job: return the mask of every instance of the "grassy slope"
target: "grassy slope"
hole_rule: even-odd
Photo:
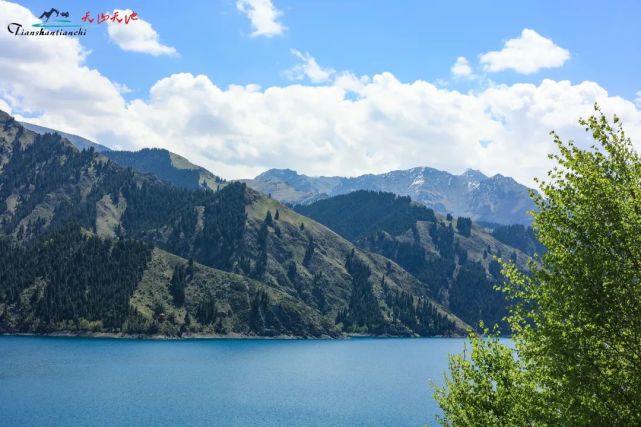
[[[215,191],[218,189],[223,188],[226,184],[226,182],[220,182],[220,179],[208,170],[202,167],[195,165],[185,158],[172,152],[168,152],[171,160],[171,164],[177,169],[198,170],[200,174],[200,182],[203,183],[203,182],[211,189]]]
[[[240,180],[246,184],[251,188],[264,194],[270,194],[274,199],[286,201],[292,204],[300,204],[316,196],[315,194],[299,191],[287,183],[279,181],[263,181],[252,179]]]
[[[177,335],[181,328],[185,333],[215,335],[235,334],[249,336],[257,334],[248,327],[248,319],[252,299],[259,290],[268,295],[270,308],[277,308],[276,312],[288,313],[293,316],[298,316],[298,321],[273,331],[275,336],[336,336],[339,332],[317,312],[279,290],[267,287],[259,282],[239,275],[210,268],[196,263],[194,277],[186,289],[186,297],[185,306],[177,308],[169,291],[170,282],[175,266],[186,264],[186,260],[159,249],[154,249],[151,261],[129,303],[146,319],[160,322],[160,333],[166,335]],[[199,304],[213,302],[221,319],[220,324],[199,324],[197,318]],[[191,317],[190,325],[185,325],[185,317],[188,310]],[[158,313],[159,307],[167,320],[159,321]]]

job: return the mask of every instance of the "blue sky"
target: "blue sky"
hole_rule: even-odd
[[[67,9],[77,17],[86,12],[128,8],[137,11],[142,18],[152,23],[163,43],[176,48],[181,56],[174,58],[125,53],[110,41],[105,31],[92,31],[82,43],[95,52],[88,58],[88,64],[101,70],[103,74],[138,91],[145,91],[160,78],[178,72],[204,73],[219,85],[256,83],[264,87],[288,83],[282,72],[296,62],[290,52],[291,48],[312,54],[320,64],[340,70],[350,70],[359,75],[390,71],[403,81],[448,79],[451,66],[459,55],[474,60],[480,53],[501,48],[502,41],[517,36],[523,28],[531,28],[572,52],[572,59],[561,68],[544,70],[525,77],[507,70],[494,78],[505,83],[526,81],[537,82],[544,78],[597,81],[612,94],[632,98],[641,88],[639,73],[641,66],[641,2],[629,0],[606,3],[594,1],[496,1],[488,2],[402,1],[356,1],[334,0],[310,1],[275,1],[275,6],[282,11],[281,21],[287,28],[281,36],[251,38],[251,26],[246,16],[237,9],[234,0],[196,1],[176,3],[172,1],[94,1],[80,7],[76,1],[57,2],[56,7]],[[48,1],[21,1],[35,14],[51,7],[52,3]],[[465,82],[456,82],[463,90],[470,88]]]
[[[641,97],[640,2],[540,1],[445,2],[423,1],[302,1],[236,0],[174,2],[162,1],[136,1],[53,2],[40,0],[17,2],[36,16],[53,6],[69,12],[76,21],[86,12],[134,9],[156,34],[155,44],[176,54],[151,54],[140,49],[124,48],[128,35],[109,35],[106,25],[89,27],[87,36],[79,38],[73,48],[88,53],[80,59],[68,57],[70,76],[83,67],[100,74],[99,89],[109,93],[108,83],[129,89],[108,96],[121,126],[138,130],[114,132],[91,121],[114,119],[71,109],[65,111],[28,94],[19,81],[0,84],[0,103],[20,117],[44,124],[56,124],[118,148],[135,148],[148,145],[167,147],[231,177],[252,175],[270,167],[289,167],[313,174],[354,174],[415,166],[434,166],[458,172],[472,166],[488,173],[511,174],[524,183],[544,171],[547,163],[526,158],[544,154],[552,146],[542,140],[551,126],[568,130],[587,107],[597,100],[627,113],[633,129],[640,125],[635,100]],[[184,88],[185,103],[196,98],[203,108],[189,112],[165,134],[175,131],[184,142],[159,134],[150,114],[166,114],[169,121],[176,119],[177,87]],[[539,55],[529,69],[520,68],[518,58],[482,61],[482,55],[504,49],[508,40],[526,39],[524,29],[538,45],[523,53],[525,59]],[[271,8],[274,27],[260,35],[248,12],[256,1]],[[423,126],[420,115],[447,109],[455,109],[438,120],[453,120],[452,129],[441,129],[442,121]],[[467,72],[458,75],[451,70],[458,57],[466,58]],[[551,105],[569,116],[561,121],[545,116]],[[375,141],[361,129],[375,127],[387,140]],[[485,121],[471,122],[462,116],[476,113],[487,116]],[[540,145],[527,128],[541,124]],[[262,117],[243,128],[237,117]],[[155,101],[150,91],[155,86],[167,91]],[[326,111],[346,108],[339,121]],[[514,110],[527,96],[530,111]],[[37,43],[7,38],[6,31],[1,43]],[[338,77],[349,75],[353,80],[348,89]],[[384,97],[395,98],[406,104],[387,105]],[[229,87],[244,86],[242,93],[235,97]],[[460,152],[469,140],[469,155],[461,159]],[[35,58],[17,58],[26,64],[39,60]],[[312,60],[318,73],[305,67]],[[365,88],[351,89],[358,79]],[[460,103],[468,107],[455,110]]]

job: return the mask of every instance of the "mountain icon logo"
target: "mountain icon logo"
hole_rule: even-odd
[[[33,27],[42,28],[68,28],[70,27],[79,28],[83,25],[74,23],[69,20],[70,14],[68,11],[60,11],[53,7],[48,10],[43,11],[41,15],[37,18],[42,20],[42,23],[37,23],[32,25]]]

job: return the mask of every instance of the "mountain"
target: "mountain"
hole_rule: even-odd
[[[101,153],[113,161],[124,167],[130,167],[140,172],[153,174],[159,178],[180,187],[193,189],[205,186],[215,190],[220,186],[225,186],[225,180],[213,174],[204,168],[193,164],[183,157],[164,149],[153,148],[136,151],[127,151],[113,150],[82,137],[57,130],[23,122],[19,122],[23,127],[38,134],[53,133],[59,135],[70,142],[80,150],[92,148],[97,152]]]
[[[0,112],[0,303],[0,332],[100,332],[174,336],[205,334],[264,336],[331,337],[354,333],[375,335],[420,336],[463,334],[467,325],[431,298],[430,288],[388,258],[358,248],[322,225],[235,181],[215,191],[208,188],[184,188],[131,168],[125,168],[90,149],[81,151],[58,134],[39,135],[26,129],[7,114]]]
[[[271,169],[246,182],[249,186],[288,204],[308,204],[321,199],[360,190],[383,191],[411,197],[415,201],[423,204],[441,214],[451,213],[456,216],[470,217],[475,221],[484,221],[502,224],[531,224],[531,217],[527,212],[535,207],[529,195],[529,189],[511,178],[500,175],[488,177],[478,171],[469,170],[459,176],[431,168],[422,167],[376,175],[370,174],[352,178],[338,177],[309,177],[287,169]]]
[[[0,320],[0,330],[7,332],[51,332],[57,330],[91,332],[118,332],[131,334],[177,336],[187,333],[259,335],[326,336],[339,333],[316,312],[285,293],[264,285],[257,281],[197,264],[136,241],[120,240],[107,240],[85,235],[80,228],[70,227],[48,235],[46,239],[33,243],[26,248],[1,241],[0,273],[13,279],[0,289],[0,300],[6,300]],[[16,304],[10,304],[12,294],[18,295]]]
[[[88,149],[93,147],[96,152],[109,152],[110,148],[107,147],[80,136],[71,134],[25,122],[19,122],[23,127],[36,133],[42,135],[46,133],[57,133],[63,138],[65,138],[79,149]]]
[[[534,256],[535,254],[542,255],[546,252],[546,248],[538,240],[532,227],[519,224],[496,226],[491,232],[492,236],[499,241],[518,249],[531,256]]]
[[[359,190],[355,192],[318,201],[309,205],[296,206],[297,211],[323,224],[354,243],[361,249],[382,255],[396,262],[430,288],[437,301],[470,325],[478,325],[482,319],[488,327],[496,323],[505,326],[502,319],[505,314],[506,302],[501,294],[493,286],[502,280],[500,264],[493,257],[513,260],[522,269],[526,269],[529,256],[521,250],[503,243],[466,217],[441,216],[425,206],[415,203],[407,196],[400,196],[390,193]],[[512,228],[501,230],[500,234],[503,239],[529,243],[524,226],[515,226],[516,231],[511,234]]]
[[[110,151],[101,153],[113,161],[124,167],[130,167],[144,173],[150,173],[179,187],[195,189],[205,186],[213,190],[225,185],[225,180],[213,174],[207,170],[199,166],[193,164],[183,157],[164,149],[153,148],[151,149],[143,149],[135,152],[129,151]]]

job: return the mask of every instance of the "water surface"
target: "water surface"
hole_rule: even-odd
[[[363,339],[341,340],[193,340],[171,341],[27,337],[0,337],[0,416],[2,425],[229,425],[234,426],[263,425],[371,425],[408,426],[433,425],[438,406],[433,399],[429,380],[441,384],[449,353],[462,351],[464,339]]]

